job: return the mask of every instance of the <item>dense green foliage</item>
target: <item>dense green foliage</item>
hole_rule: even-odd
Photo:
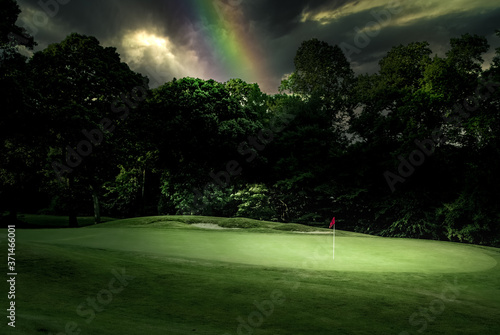
[[[12,4],[4,9],[9,20],[1,25],[2,60],[1,71],[2,94],[5,110],[0,121],[0,210],[11,212],[10,220],[15,220],[17,210],[70,215],[70,224],[77,225],[77,214],[94,213],[97,223],[102,215],[129,216],[148,214],[193,214],[248,217],[263,220],[323,225],[335,215],[344,229],[388,236],[415,237],[500,245],[500,210],[496,201],[500,195],[500,48],[490,66],[483,64],[482,55],[490,49],[485,37],[467,34],[451,39],[446,55],[435,55],[426,41],[393,47],[380,62],[380,71],[371,75],[355,75],[340,48],[315,39],[303,42],[294,58],[296,70],[280,85],[280,94],[269,95],[260,91],[259,86],[235,78],[225,83],[193,78],[174,79],[154,89],[149,89],[145,78],[129,69],[112,47],[102,47],[96,38],[75,34],[36,53],[28,61],[17,52],[16,45],[23,41],[29,47],[34,46],[31,38],[9,40],[10,33],[23,33],[13,24],[20,10]]]

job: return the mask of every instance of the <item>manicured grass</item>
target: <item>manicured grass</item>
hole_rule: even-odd
[[[332,236],[328,234],[304,234],[283,230],[282,224],[240,219],[177,216],[119,220],[79,229],[17,230],[16,330],[7,328],[7,334],[59,334],[75,324],[82,334],[257,334],[419,334],[419,330],[428,334],[500,334],[498,311],[500,307],[500,249],[433,241],[373,237],[361,234],[337,231],[335,261],[332,260]],[[110,281],[114,279],[113,269],[134,277],[121,289],[119,281],[114,282],[115,293],[110,293]],[[202,229],[191,224],[210,223],[237,229],[217,230]],[[96,308],[91,308],[86,298],[97,299]],[[310,227],[297,226],[293,229],[310,231]],[[90,320],[94,309],[95,317]]]

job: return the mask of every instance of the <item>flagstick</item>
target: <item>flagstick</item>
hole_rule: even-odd
[[[333,261],[335,258],[335,223],[333,226]]]

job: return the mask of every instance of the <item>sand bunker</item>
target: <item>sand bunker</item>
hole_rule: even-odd
[[[224,229],[240,229],[238,228],[228,228],[222,227],[217,224],[209,223],[195,223],[191,225],[194,226],[201,228],[208,229],[215,229],[219,230]]]

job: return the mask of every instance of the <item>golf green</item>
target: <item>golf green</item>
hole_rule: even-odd
[[[488,247],[438,241],[377,237],[340,230],[336,231],[334,260],[332,231],[326,229],[245,219],[183,216],[165,216],[115,220],[102,224],[75,229],[16,229],[16,327],[8,327],[7,335],[79,335],[88,334],[111,335],[121,334],[290,335],[358,334],[362,335],[457,334],[500,334],[499,311],[500,249]],[[56,217],[35,217],[43,226],[56,227]],[[1,232],[0,242],[5,240],[6,234]]]
[[[329,234],[258,233],[236,230],[169,229],[119,228],[101,228],[99,229],[84,229],[26,230],[18,231],[18,238],[23,241],[44,242],[54,244],[62,244],[104,249],[158,254],[167,257],[188,258],[263,266],[319,270],[350,271],[434,273],[473,272],[487,270],[497,265],[497,261],[477,246],[435,241],[389,238],[374,238],[337,236],[335,240],[335,259],[333,259],[333,236]]]

